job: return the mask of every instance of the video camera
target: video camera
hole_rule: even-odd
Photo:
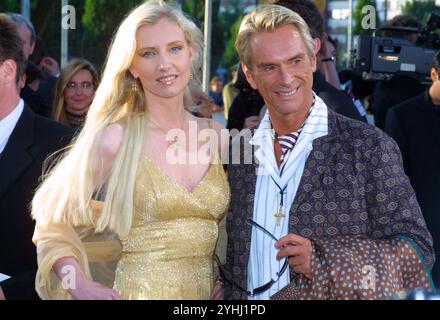
[[[426,27],[422,31],[416,28],[385,26],[377,29],[373,36],[365,35],[361,35],[356,38],[354,42],[354,48],[351,52],[351,65],[355,73],[362,75],[364,80],[390,80],[395,74],[404,74],[413,77],[423,83],[430,83],[430,68],[436,52],[440,47],[440,36],[434,31],[440,27],[440,16],[432,13],[428,18]],[[405,38],[386,36],[387,31],[392,33],[417,34],[418,38],[416,44]]]

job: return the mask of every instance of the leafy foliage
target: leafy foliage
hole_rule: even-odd
[[[401,6],[402,13],[407,14],[415,15],[424,26],[429,15],[429,14],[434,13],[440,15],[440,7],[435,4],[435,0],[431,0],[423,1],[412,0],[411,2],[407,2]]]
[[[237,63],[239,59],[235,49],[235,43],[238,32],[241,22],[243,18],[243,15],[239,15],[233,25],[231,26],[230,31],[230,36],[229,36],[225,51],[225,65],[229,67],[230,67]]]
[[[76,30],[69,30],[69,57],[81,57],[89,60],[95,64],[98,68],[102,66],[106,56],[109,45],[114,33],[122,20],[134,8],[146,0],[126,0],[122,1],[110,0],[69,0],[69,4],[75,8],[76,14]],[[211,39],[211,74],[213,74],[219,65],[229,68],[238,61],[234,47],[235,39],[242,14],[240,7],[240,0],[230,0],[228,9],[220,12],[220,0],[213,0]],[[48,54],[58,60],[60,59],[61,9],[61,1],[45,0],[31,0],[31,19],[39,36],[43,39]],[[193,18],[203,32],[204,22],[205,0],[168,0],[182,6],[183,11]],[[0,12],[21,12],[20,0],[0,0]]]

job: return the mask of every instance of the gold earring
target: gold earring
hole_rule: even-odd
[[[133,92],[137,92],[138,91],[138,87],[136,83],[134,83],[131,85],[131,89]]]
[[[194,80],[194,77],[192,73],[190,73],[190,79],[191,81]]]

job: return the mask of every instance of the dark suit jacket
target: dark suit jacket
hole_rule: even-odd
[[[290,212],[289,223],[289,232],[311,239],[316,238],[332,238],[340,236],[365,237],[372,239],[379,239],[403,236],[410,238],[418,247],[427,264],[431,268],[434,262],[432,239],[427,229],[413,190],[404,172],[398,147],[395,142],[380,130],[367,124],[349,119],[328,109],[328,135],[314,140],[312,150],[306,162],[303,174]],[[231,188],[231,213],[227,218],[228,243],[225,275],[230,274],[242,288],[247,288],[247,269],[250,251],[251,227],[245,220],[253,217],[254,196],[256,181],[256,164],[228,164],[228,175]],[[225,281],[225,298],[246,299],[246,295]],[[291,279],[296,279],[292,272]]]
[[[402,154],[405,171],[408,176],[415,191],[416,195],[429,229],[434,239],[434,244],[437,260],[432,271],[432,275],[437,287],[440,287],[440,264],[438,260],[440,257],[440,106],[433,105],[432,101],[427,91],[390,109],[387,115],[385,129],[388,134],[395,139],[400,148]]]
[[[0,157],[0,273],[13,276],[0,284],[7,299],[34,299],[38,297],[35,291],[35,277],[37,266],[36,249],[32,241],[32,237],[34,229],[34,223],[30,215],[30,204],[42,172],[42,166],[46,157],[66,145],[70,141],[72,130],[61,124],[37,115],[25,104],[24,110],[8,141],[6,146]]]
[[[37,114],[45,117],[52,118],[52,107],[56,86],[58,79],[42,71],[31,62],[29,62],[26,72],[28,75],[28,70],[33,66],[37,71],[41,73],[40,84],[38,90],[34,92],[27,84],[21,91],[20,96],[31,109]]]
[[[404,101],[420,94],[427,88],[416,80],[407,76],[399,75],[388,81],[379,81],[377,84],[373,93],[372,108],[374,116],[375,125],[384,131],[386,115],[389,109]]]
[[[336,88],[324,79],[325,78],[321,72],[318,70],[314,73],[313,86],[313,90],[325,103],[329,108],[338,113],[350,118],[361,121],[367,122],[365,118],[361,116],[361,115],[354,104],[350,97],[342,91]]]

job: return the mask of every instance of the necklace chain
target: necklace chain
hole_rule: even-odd
[[[178,135],[173,135],[175,136],[171,139],[167,139],[168,145],[168,147],[177,147],[177,148],[181,147]],[[148,121],[164,133],[165,137],[167,137],[169,130],[168,132],[163,129],[160,125],[151,119],[149,118],[147,118],[147,122]],[[176,129],[179,129],[184,130],[183,126],[179,128]],[[186,115],[183,121],[183,123],[185,123]],[[172,128],[175,129],[177,128]]]

